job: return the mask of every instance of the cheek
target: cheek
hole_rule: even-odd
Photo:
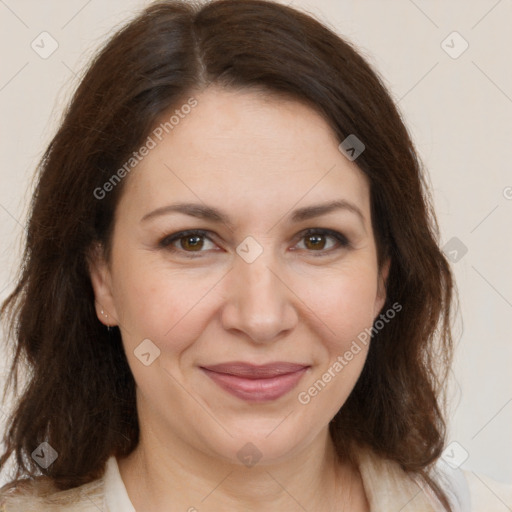
[[[229,294],[229,290],[222,291],[225,283],[219,282],[220,274],[207,269],[168,269],[157,259],[149,257],[147,252],[130,249],[127,244],[126,249],[115,254],[114,263],[115,301],[119,321],[126,345],[133,350],[143,339],[148,338],[167,351],[181,353],[195,340],[199,339],[209,321]],[[340,268],[322,271],[318,269],[308,275],[291,274],[285,279],[293,282],[294,293],[290,298],[303,321],[307,323],[331,355],[345,352],[345,348],[361,331],[372,325],[376,288],[376,273],[370,262],[361,257],[352,259]]]
[[[327,334],[327,338],[334,347],[339,347],[354,337],[366,328],[372,326],[374,308],[377,291],[377,280],[375,270],[370,266],[361,265],[340,272],[324,275],[312,281],[302,283],[302,288],[298,290],[298,294],[307,298],[303,301],[311,311],[312,318],[317,318],[316,323],[322,323]]]
[[[321,342],[322,351],[318,352],[318,367],[299,389],[297,399],[305,414],[315,414],[326,422],[330,421],[346,401],[358,379],[364,366],[370,343],[370,330],[373,323],[373,310],[376,292],[376,279],[371,269],[357,271],[353,268],[353,272],[335,276],[330,279],[325,279],[322,287],[323,293],[310,293],[308,305],[313,311],[311,328]]]
[[[189,274],[185,271],[170,271],[141,256],[138,262],[135,258],[119,257],[117,264],[118,271],[115,277],[115,301],[124,340],[129,346],[136,345],[143,339],[148,338],[152,340],[159,346],[166,346],[166,350],[180,351],[192,340],[199,336],[203,327],[198,319],[207,315],[207,300],[203,300],[213,289],[216,281],[211,274],[202,276]],[[182,336],[185,331],[187,336]]]

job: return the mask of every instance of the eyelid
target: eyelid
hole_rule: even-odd
[[[308,228],[299,232],[296,236],[297,241],[295,245],[301,241],[304,237],[315,235],[321,235],[332,238],[338,242],[339,246],[326,250],[320,250],[316,251],[310,250],[305,250],[310,254],[317,257],[324,256],[343,248],[349,248],[353,246],[350,241],[343,233],[327,228]],[[209,251],[187,251],[172,247],[173,243],[188,236],[199,236],[207,239],[214,243],[211,236],[212,232],[207,230],[199,229],[190,229],[176,232],[170,235],[167,235],[159,241],[158,246],[176,253],[180,253],[189,258],[199,257],[203,253]]]
[[[158,242],[158,246],[164,249],[169,250],[176,253],[181,253],[190,258],[197,257],[196,254],[199,255],[204,251],[186,251],[172,247],[172,244],[177,241],[188,236],[198,236],[203,237],[213,242],[211,238],[211,232],[206,230],[198,229],[190,229],[176,232],[170,235],[167,235]]]
[[[308,228],[303,230],[297,235],[300,240],[305,237],[317,234],[331,237],[338,241],[342,246],[351,246],[351,242],[349,240],[347,236],[340,232],[327,228]]]

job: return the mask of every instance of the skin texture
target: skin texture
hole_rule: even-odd
[[[119,325],[130,366],[136,381],[141,440],[135,451],[118,465],[136,510],[195,510],[274,510],[339,510],[343,502],[352,511],[368,510],[358,471],[336,458],[327,425],[347,399],[365,363],[366,346],[305,406],[298,401],[299,392],[307,390],[348,349],[361,331],[372,326],[384,303],[388,263],[378,272],[376,248],[371,222],[369,185],[363,173],[338,150],[339,141],[321,116],[305,105],[247,91],[228,91],[212,87],[194,95],[199,103],[138,165],[128,178],[116,212],[111,259],[105,263],[99,255],[90,269],[98,316],[106,325]],[[246,361],[255,364],[285,361],[311,365],[295,389],[275,401],[260,403],[248,402],[226,393],[198,367],[230,361]],[[197,203],[218,208],[228,215],[233,225],[178,213],[141,218],[158,208],[177,202]],[[363,219],[345,208],[297,223],[290,220],[295,209],[341,199],[348,201],[361,211]],[[199,240],[199,250],[184,237],[166,248],[158,245],[165,237],[187,229],[203,229],[210,233]],[[161,352],[150,366],[143,365],[133,352],[144,339],[150,339]],[[263,251],[251,264],[235,251],[248,235],[258,242]],[[300,233],[309,228],[329,228],[346,236],[350,245],[346,248],[328,234],[314,240]],[[248,441],[256,446],[262,458],[252,467],[246,467],[236,455]]]

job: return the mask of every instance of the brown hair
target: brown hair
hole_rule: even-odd
[[[213,83],[230,89],[255,88],[271,94],[284,94],[314,107],[330,125],[341,142],[352,133],[367,146],[355,163],[370,180],[371,210],[380,267],[387,256],[391,258],[385,309],[398,302],[403,310],[385,328],[373,334],[365,367],[350,397],[331,422],[330,430],[338,452],[348,457],[355,442],[369,446],[375,453],[398,462],[404,470],[422,476],[449,510],[444,492],[429,476],[429,469],[442,453],[445,434],[443,389],[452,355],[451,306],[454,287],[448,263],[438,245],[438,228],[421,166],[408,133],[393,102],[377,74],[349,43],[308,15],[268,0],[221,0],[202,5],[181,1],[156,2],[112,37],[92,62],[68,107],[62,123],[40,163],[37,188],[32,200],[23,261],[16,287],[3,304],[0,315],[9,317],[15,353],[8,382],[17,393],[18,371],[26,364],[30,374],[10,420],[0,467],[14,454],[17,467],[16,477],[41,473],[29,454],[44,440],[57,449],[59,456],[45,472],[61,490],[77,486],[99,477],[109,456],[125,457],[137,446],[139,430],[135,402],[135,383],[125,356],[119,330],[109,331],[97,318],[87,264],[88,251],[100,241],[108,258],[115,209],[123,187],[123,181],[101,200],[94,194],[144,141],[160,115],[188,95]]]

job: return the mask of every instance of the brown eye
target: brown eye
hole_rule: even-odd
[[[304,250],[311,253],[318,253],[313,256],[321,256],[325,254],[333,252],[338,249],[349,248],[350,244],[347,238],[342,234],[332,230],[326,229],[321,229],[312,229],[308,230],[302,234],[301,242],[304,241]]]
[[[194,253],[199,253],[196,255],[200,257],[200,253],[207,252],[205,249],[209,249],[208,242],[212,248],[216,246],[211,240],[206,231],[198,230],[192,230],[190,231],[182,231],[165,237],[159,242],[159,246],[167,250],[187,256],[192,257],[196,256]]]
[[[186,236],[179,239],[181,247],[185,250],[197,251],[201,249],[204,245],[204,241],[201,236],[195,235],[191,236]]]
[[[326,244],[325,237],[325,235],[313,234],[315,235],[310,235],[305,237],[305,244],[308,249],[319,250],[323,250]]]

